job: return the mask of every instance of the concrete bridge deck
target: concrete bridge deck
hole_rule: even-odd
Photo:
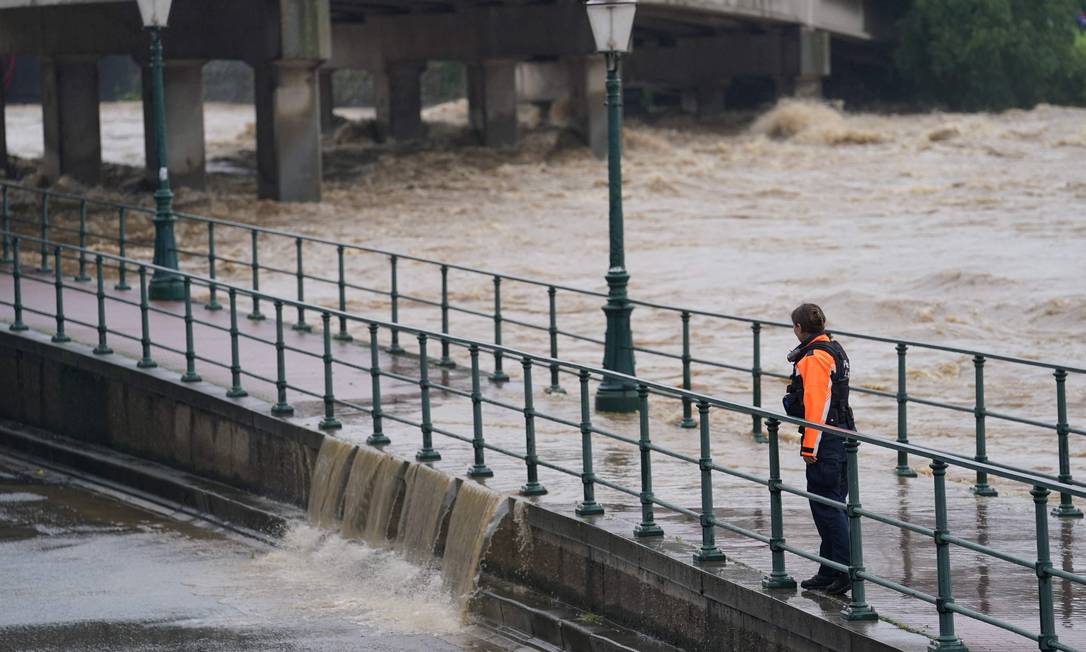
[[[953,589],[958,603],[1032,630],[1037,629],[1035,574],[1030,570],[958,549],[952,551]],[[970,494],[966,483],[949,483],[950,531],[958,536],[1029,559],[1034,553],[1032,501],[1026,491],[1003,491],[998,498],[979,498]],[[935,523],[931,477],[908,479],[891,476],[892,457],[875,447],[861,450],[861,495],[866,509],[930,527]],[[925,537],[864,520],[864,541],[867,570],[915,589],[936,593],[935,546]],[[926,641],[903,634],[898,627],[933,636],[938,631],[936,609],[925,603],[869,584],[868,599],[884,621],[857,626],[904,649],[920,649]],[[720,476],[714,480],[718,519],[768,534],[768,496],[763,488]],[[750,440],[746,419],[714,417],[713,444],[717,463],[761,475],[766,448]],[[317,357],[322,353],[322,336],[287,331],[287,366],[291,386],[320,395],[323,391],[322,365]],[[657,497],[696,510],[699,498],[697,476],[686,463],[655,455],[654,483]],[[718,543],[733,563],[718,572],[754,586],[769,563],[768,549],[762,544],[733,535],[718,534]],[[1069,582],[1053,582],[1059,640],[1073,647],[1086,648],[1086,603]],[[597,472],[603,479],[636,488],[639,471],[636,447],[595,436]],[[542,460],[573,468],[580,466],[579,432],[537,419],[537,449]],[[1054,564],[1071,572],[1086,558],[1086,524],[1081,520],[1052,520],[1050,530]],[[50,333],[55,329],[52,277],[29,272],[22,285],[25,306],[46,314],[26,313],[24,320],[35,332]],[[645,543],[685,560],[701,532],[695,520],[657,508],[657,518],[667,536]],[[960,615],[955,620],[959,636],[973,650],[1031,649],[1033,643]],[[483,411],[486,441],[522,453],[524,448],[523,414],[489,405]],[[598,498],[607,510],[604,516],[591,519],[594,524],[630,537],[640,507],[633,498],[598,486]],[[196,354],[212,360],[227,361],[227,335],[211,326],[228,327],[227,312],[207,312],[197,305],[196,318],[208,323],[194,327]],[[432,411],[435,426],[470,436],[473,423],[468,399],[435,390]],[[570,512],[582,489],[579,479],[542,468],[539,478],[550,493],[532,500],[559,512]],[[786,496],[784,520],[787,542],[812,551],[818,544],[805,501]],[[382,383],[387,413],[411,420],[418,419],[417,387],[385,378]],[[516,491],[524,481],[523,461],[489,451],[486,460],[496,475],[484,483],[501,491]],[[155,305],[166,312],[150,315],[154,340],[183,350],[183,332],[178,305]],[[783,591],[772,595],[806,611],[836,620],[844,602],[815,593]],[[435,447],[444,457],[433,466],[461,477],[472,461],[471,446],[436,434]],[[654,442],[685,454],[697,456],[696,434],[653,417]],[[269,345],[246,342],[241,363],[247,372],[274,378],[275,361]],[[384,428],[393,441],[386,449],[410,458],[421,444],[418,429],[386,419]],[[344,373],[337,365],[336,396],[366,405],[369,399],[369,375]],[[536,410],[577,422],[579,405],[576,397],[536,393]],[[70,319],[94,325],[98,316],[93,295],[65,289],[65,310]],[[338,408],[336,415],[345,425],[335,436],[361,444],[373,429],[368,416]],[[287,397],[297,410],[291,420],[314,428],[321,417],[321,403],[292,389]],[[108,301],[109,321],[121,331],[139,336],[137,310]],[[484,387],[485,397],[516,403],[523,391],[511,360],[506,362],[514,381]],[[637,417],[593,415],[595,425],[636,438]],[[230,381],[228,372],[201,361],[196,364],[207,390],[224,392]],[[334,343],[336,358],[368,366],[370,352],[364,342]],[[412,355],[381,355],[382,368],[414,377],[418,363]],[[465,390],[471,384],[462,368],[432,372],[433,381]],[[245,386],[260,407],[275,400],[274,386],[245,377]],[[798,456],[783,454],[783,481],[801,485],[803,470]],[[185,368],[184,356],[155,349],[153,355],[160,366],[180,374]],[[109,344],[118,356],[139,358],[139,344],[111,334]],[[98,332],[70,321],[66,330],[76,343],[95,345]],[[273,323],[240,320],[243,333],[262,338],[273,336]],[[814,564],[789,556],[789,572],[799,580],[814,572]],[[0,273],[0,298],[12,301],[12,276]],[[110,298],[133,299],[133,292],[107,291]],[[2,306],[0,319],[9,324],[13,317],[10,306]],[[293,323],[295,314],[288,310],[285,322]]]

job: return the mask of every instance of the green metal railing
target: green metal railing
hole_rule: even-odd
[[[449,334],[449,312],[493,322],[493,344],[503,344],[503,329],[513,326],[548,335],[550,358],[559,358],[559,337],[603,347],[603,339],[559,328],[557,294],[604,300],[608,296],[603,293],[368,247],[230,221],[177,212],[179,225],[206,232],[207,250],[178,248],[178,257],[191,265],[206,265],[208,278],[215,279],[218,266],[224,263],[250,269],[250,289],[256,291],[249,319],[263,319],[259,306],[261,272],[295,280],[295,300],[304,302],[306,282],[335,287],[340,313],[347,309],[348,291],[387,297],[391,327],[388,352],[401,352],[398,327],[401,301],[439,310],[442,333]],[[897,386],[895,392],[854,385],[853,392],[897,403],[897,442],[909,443],[909,404],[974,415],[974,461],[997,464],[989,460],[987,424],[990,419],[1040,429],[1054,433],[1058,472],[1048,477],[1065,484],[1086,486],[1072,476],[1069,435],[1086,435],[1086,427],[1073,427],[1069,421],[1065,383],[1070,374],[1086,376],[1086,367],[1046,362],[959,347],[835,330],[835,335],[894,347],[897,361]],[[694,366],[750,375],[752,405],[761,407],[763,378],[788,379],[788,371],[762,368],[762,336],[767,328],[792,330],[789,323],[633,300],[631,304],[674,314],[681,333],[681,351],[635,345],[635,352],[676,362],[681,368],[682,388],[691,391]],[[138,215],[149,220],[155,215],[152,209],[91,200],[77,195],[28,188],[0,181],[4,224],[30,231],[42,239],[70,237],[83,246],[88,238],[116,243],[122,258],[129,247],[150,251],[152,239],[126,237],[125,215]],[[991,361],[1050,371],[1054,378],[1055,421],[990,409],[985,402],[985,365]],[[975,368],[975,399],[972,406],[910,394],[907,388],[908,353],[910,349],[955,354],[972,360]],[[694,355],[689,324],[693,317],[748,325],[751,332],[750,366]],[[491,280],[494,306],[490,311],[450,303],[449,270]],[[359,252],[386,258],[389,272],[388,289],[352,283],[345,273],[344,251]],[[541,289],[547,298],[538,312],[545,321],[538,322],[508,317],[502,310],[502,284]],[[400,290],[400,265],[405,261],[431,267],[440,281],[439,301]],[[339,273],[333,278],[305,271],[302,243],[336,253]],[[260,242],[272,238],[294,243],[295,268],[260,263]],[[248,260],[216,255],[216,241],[226,229],[248,234],[251,245]],[[88,205],[118,215],[118,235],[86,230]],[[33,216],[14,217],[9,211],[10,194],[37,198],[38,208]],[[78,207],[76,224],[63,226],[57,222],[57,206],[61,201]],[[1070,495],[1063,495],[1054,513],[1068,518],[1084,515],[1072,502]],[[973,490],[979,496],[996,496],[986,473],[978,470]],[[493,358],[491,382],[505,381],[501,349],[490,353]],[[897,453],[896,475],[911,477],[917,475],[909,466],[907,450]],[[683,401],[682,426],[696,428],[692,402]],[[761,415],[753,414],[752,434],[760,442],[766,441]],[[562,391],[558,372],[551,370],[549,391]],[[441,365],[454,366],[447,344],[442,346]],[[349,339],[345,320],[341,318],[337,339]],[[295,329],[308,328],[301,308]],[[213,284],[207,308],[217,306]],[[43,252],[41,269],[49,267]]]
[[[242,396],[241,377],[274,385],[276,400],[269,410],[276,416],[293,415],[288,392],[321,400],[325,412],[319,426],[327,431],[341,427],[335,411],[344,407],[368,416],[373,429],[368,441],[376,445],[390,443],[382,425],[389,420],[420,430],[421,446],[416,457],[422,461],[439,459],[432,437],[436,434],[472,446],[473,462],[467,471],[469,478],[493,475],[485,456],[492,452],[523,461],[525,469],[524,495],[539,495],[546,492],[537,475],[540,466],[581,480],[584,500],[576,508],[577,514],[601,514],[604,508],[595,498],[596,484],[640,501],[641,513],[634,537],[657,537],[664,533],[654,514],[658,507],[699,521],[702,536],[693,559],[700,564],[726,558],[715,539],[721,530],[768,545],[771,570],[764,579],[766,589],[790,589],[796,586],[786,567],[787,553],[848,573],[852,595],[843,615],[852,620],[876,620],[877,614],[866,598],[867,582],[935,606],[939,622],[935,649],[963,649],[955,630],[956,614],[993,625],[1035,642],[1040,650],[1074,650],[1058,638],[1053,609],[1053,578],[1064,580],[1067,587],[1086,584],[1086,577],[1052,565],[1047,506],[1051,492],[1086,498],[1084,488],[1023,470],[993,464],[913,444],[796,419],[777,412],[634,377],[624,377],[638,387],[640,402],[637,439],[592,425],[589,407],[590,383],[598,383],[615,372],[544,356],[289,299],[194,274],[182,273],[186,289],[194,286],[228,292],[229,327],[193,317],[191,292],[186,292],[184,315],[148,304],[146,297],[148,263],[40,239],[14,236],[9,241],[12,262],[1,269],[12,278],[13,290],[0,304],[12,308],[11,331],[26,330],[25,315],[30,313],[56,320],[54,341],[66,342],[65,323],[77,324],[97,332],[97,354],[110,355],[107,338],[125,338],[141,344],[141,368],[155,365],[150,353],[156,349],[184,357],[186,368],[181,381],[196,381],[195,362],[229,370],[233,382],[226,396]],[[954,466],[1030,487],[1035,518],[1036,557],[1023,558],[953,534],[947,520],[946,470]],[[951,546],[1020,566],[1036,576],[1038,597],[1037,632],[955,602],[951,570]],[[861,443],[930,460],[934,490],[935,528],[863,508],[857,452]],[[816,428],[845,438],[849,492],[846,503],[830,500],[781,481],[779,434],[781,422]],[[866,519],[930,538],[936,547],[937,592],[932,594],[876,574],[865,567],[863,525]],[[847,565],[787,543],[782,502],[784,493],[846,510],[850,524],[851,556]],[[768,444],[767,475],[755,475],[715,462],[712,456],[712,414],[732,413],[764,419]],[[284,309],[306,310],[320,315],[323,340],[318,352],[292,345],[291,352],[319,360],[324,369],[322,388],[308,388],[290,381],[284,359]],[[769,535],[738,525],[718,516],[714,506],[714,479],[723,475],[765,488],[771,516]],[[699,415],[699,455],[695,458],[652,442],[648,396],[695,405]],[[581,422],[535,409],[532,398],[532,371],[537,368],[579,379]],[[701,505],[693,509],[659,498],[653,491],[652,457],[667,457],[698,469]],[[592,440],[602,437],[637,448],[640,455],[640,485],[629,486],[595,475]],[[481,391],[481,353],[520,360],[525,393],[519,403],[487,397]],[[537,454],[534,423],[540,418],[582,433],[581,467],[571,469]],[[471,390],[429,379],[428,343],[434,341],[467,352],[471,363]],[[523,453],[486,441],[481,405],[485,404],[524,415],[525,420]],[[378,336],[394,332],[413,336],[418,340],[419,370],[418,377],[380,367]],[[369,367],[335,357],[330,346],[332,319],[368,329]],[[430,402],[433,389],[472,403],[472,435],[462,434],[432,421]],[[238,296],[271,302],[275,309],[275,341],[238,332]],[[417,421],[385,409],[380,394],[384,379],[417,385],[422,417]],[[246,370],[238,356],[238,340],[243,337],[276,349],[276,377],[266,377]],[[191,331],[194,321],[229,336],[232,354],[229,363],[199,354]],[[119,271],[121,263],[137,270],[140,288],[139,302],[102,292],[106,267]],[[370,374],[373,392],[369,404],[337,398],[334,387],[337,374]],[[147,313],[185,321],[185,350],[155,340]],[[138,337],[110,327],[108,301],[140,310],[141,333]],[[65,313],[63,299],[66,292],[94,295],[97,305],[96,323],[80,321]],[[26,306],[22,285],[28,282],[54,285],[55,299],[52,309]],[[52,274],[22,272],[23,242],[43,248]],[[94,256],[96,289],[64,275],[65,261],[70,269],[87,252]]]

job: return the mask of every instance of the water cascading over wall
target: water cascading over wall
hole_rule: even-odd
[[[409,463],[367,447],[357,447],[327,436],[322,445],[313,474],[308,513],[309,520],[320,527],[338,531],[343,538],[365,540],[369,545],[395,548],[411,561],[424,564],[438,558],[446,587],[459,598],[472,592],[485,542],[501,499],[500,495],[477,484],[452,478],[421,464]]]

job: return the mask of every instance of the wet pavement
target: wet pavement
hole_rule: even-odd
[[[194,518],[116,498],[109,492],[26,462],[0,455],[0,566],[3,570],[4,595],[0,618],[0,649],[48,652],[189,650],[220,651],[457,650],[497,651],[516,647],[493,635],[461,623],[461,617],[434,573],[391,554],[298,525],[279,547],[272,548]]]

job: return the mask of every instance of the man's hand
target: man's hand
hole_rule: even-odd
[[[801,456],[805,463],[808,465],[814,464],[817,460],[817,458],[813,456],[809,456],[803,455],[805,456]]]

